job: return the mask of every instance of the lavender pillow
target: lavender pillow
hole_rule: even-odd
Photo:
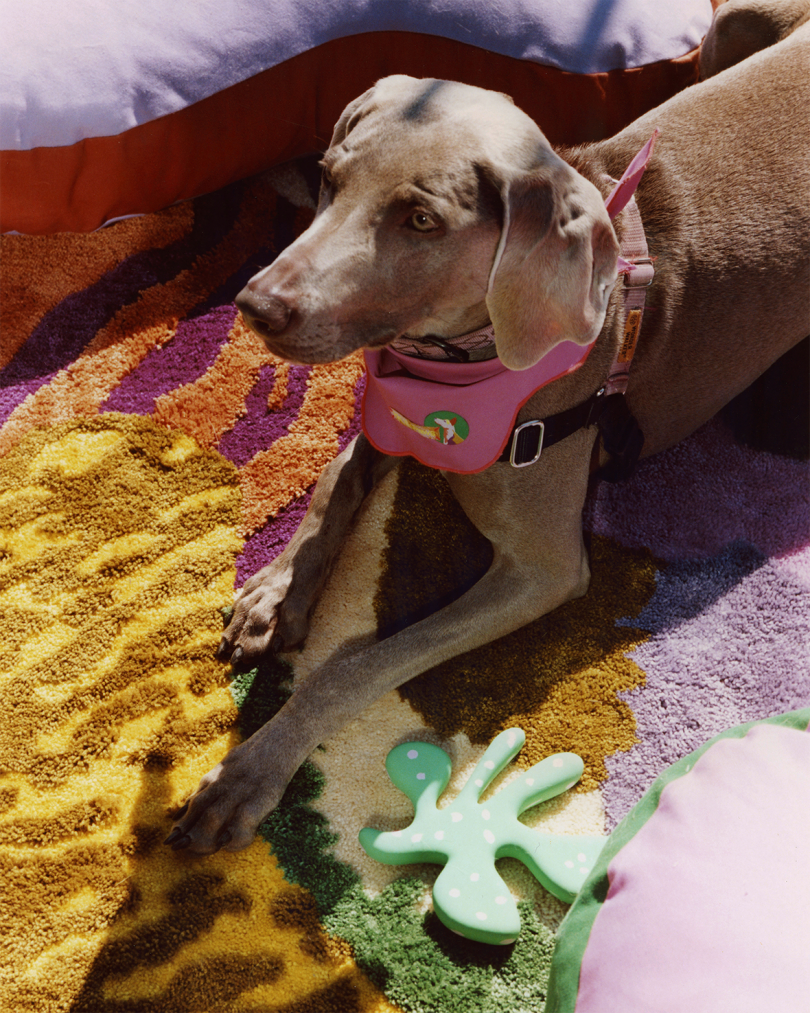
[[[49,0],[0,0],[0,171],[3,177],[2,229],[33,232],[92,228],[122,215],[150,211],[218,187],[279,162],[324,148],[341,109],[379,77],[394,73],[451,78],[508,91],[533,115],[549,109],[551,127],[566,144],[606,135],[694,80],[696,50],[711,21],[712,0],[679,0],[650,8],[648,0],[500,0],[192,0],[117,0],[113,3],[79,0],[58,7]],[[594,79],[583,92],[581,78]]]

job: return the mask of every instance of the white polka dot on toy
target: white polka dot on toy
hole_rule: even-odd
[[[419,772],[421,773],[417,773],[416,778],[419,780],[425,780],[427,775],[423,772]]]
[[[481,778],[475,780],[474,784],[478,787],[483,787],[484,782]]]
[[[407,756],[410,759],[415,759],[417,758],[419,754],[417,750],[413,749],[412,749],[408,751]]]
[[[533,786],[535,782],[533,778],[527,778],[526,777],[525,782],[528,786]]]
[[[443,840],[445,835],[443,830],[439,830],[434,833],[434,838],[438,840]]]
[[[463,813],[458,812],[451,813],[451,818],[453,822],[460,822],[463,818]]]
[[[495,903],[499,905],[503,905],[503,904],[507,903],[507,898],[504,896],[499,895],[495,897]]]
[[[456,888],[454,888],[449,890],[449,896],[456,898],[460,896],[460,892],[461,891]]]
[[[485,767],[490,770],[494,769],[495,763],[491,760],[487,760],[484,764]]]
[[[413,834],[411,837],[411,841],[414,843],[419,843],[422,839],[424,834],[418,833],[417,834]]]
[[[473,882],[477,882],[478,881],[480,877],[478,873],[472,873],[470,876],[470,880]]]
[[[579,853],[577,856],[577,860],[581,863],[583,863],[587,861],[587,856],[583,853]]]
[[[483,835],[485,839],[489,844],[494,843],[495,839],[494,835],[491,831],[485,830]]]
[[[484,820],[488,820],[491,818],[491,814],[489,810],[488,809],[484,809],[481,811],[481,815]]]
[[[483,921],[487,920],[487,914],[483,912],[478,912],[477,911],[476,916],[479,920]]]
[[[569,860],[568,860],[564,863],[567,868],[573,868],[574,866],[574,862]]]
[[[564,763],[563,759],[560,757],[555,757],[553,761],[553,766],[556,768],[562,767]]]

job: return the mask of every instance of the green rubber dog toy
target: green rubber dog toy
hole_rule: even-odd
[[[569,789],[580,779],[585,764],[573,753],[556,753],[533,766],[482,805],[478,800],[489,784],[522,748],[526,738],[521,728],[511,728],[496,736],[456,799],[447,808],[437,809],[437,801],[450,780],[451,762],[445,750],[425,742],[403,743],[387,755],[386,768],[393,783],[410,798],[416,810],[413,822],[406,829],[382,833],[366,826],[358,837],[367,854],[386,865],[433,862],[445,865],[433,888],[434,911],[448,928],[468,938],[486,943],[505,944],[515,942],[521,927],[516,904],[494,864],[501,857],[519,858],[551,894],[568,903],[574,899],[604,845],[606,837],[539,833],[518,821],[518,814]]]

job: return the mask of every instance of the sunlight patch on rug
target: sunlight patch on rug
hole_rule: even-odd
[[[176,854],[161,845],[170,825],[169,814],[238,739],[237,712],[227,685],[227,667],[213,659],[221,631],[220,609],[232,599],[241,514],[237,469],[215,452],[202,449],[189,437],[138,417],[110,414],[31,431],[0,463],[0,625],[4,648],[0,681],[6,706],[0,739],[0,867],[4,884],[0,909],[5,956],[0,986],[1,1007],[14,1010],[161,1013],[224,1010],[304,1009],[314,1011],[392,1009],[353,965],[351,954],[325,937],[309,894],[288,882],[261,839],[243,853],[200,858]]]

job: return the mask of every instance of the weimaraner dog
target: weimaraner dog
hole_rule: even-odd
[[[360,348],[382,356],[398,343],[459,359],[452,340],[493,324],[496,356],[515,384],[564,346],[574,359],[521,406],[516,425],[528,422],[530,464],[520,458],[498,459],[484,470],[443,468],[449,486],[473,524],[493,543],[493,561],[487,573],[455,602],[385,640],[327,660],[298,688],[273,718],[214,767],[179,813],[166,844],[201,854],[247,847],[263,817],[277,805],[292,775],[311,752],[382,694],[447,659],[499,638],[587,591],[590,573],[580,523],[590,471],[637,457],[655,454],[689,435],[810,331],[810,24],[778,26],[771,46],[724,70],[727,47],[747,55],[745,37],[725,15],[706,44],[709,65],[722,71],[677,95],[607,141],[556,153],[533,121],[501,94],[450,82],[394,76],[380,81],[343,111],[325,158],[321,200],[313,224],[267,268],[252,279],[237,300],[245,318],[273,353],[300,363],[333,362]],[[398,462],[361,434],[322,474],[303,524],[280,557],[245,583],[218,653],[240,669],[251,667],[270,649],[300,645],[307,636],[310,614],[361,503],[374,484]],[[657,128],[659,140],[635,195],[654,270],[626,391],[613,394],[614,422],[594,426],[590,407],[574,430],[541,447],[539,422],[576,414],[582,404],[597,405],[628,334],[619,248],[630,227],[626,209],[611,221],[604,202],[623,173]],[[438,446],[460,440],[458,420],[448,413],[414,429]],[[783,3],[800,22],[808,4]]]

